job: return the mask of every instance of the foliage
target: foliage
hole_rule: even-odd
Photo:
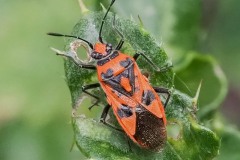
[[[127,147],[128,143],[125,135],[106,127],[99,123],[84,117],[73,117],[73,123],[77,145],[81,151],[83,153],[88,157],[99,159],[129,159],[143,159],[147,157],[150,159],[211,159],[217,155],[218,153],[220,143],[218,138],[214,132],[198,123],[194,114],[198,97],[190,97],[173,88],[174,74],[171,68],[165,72],[161,73],[156,72],[143,60],[138,60],[139,68],[143,68],[150,73],[150,81],[152,85],[159,86],[164,86],[168,88],[172,88],[172,97],[166,111],[168,122],[177,123],[180,129],[177,134],[176,138],[169,136],[167,144],[163,151],[160,153],[154,153],[144,150],[133,144],[131,144],[131,150]],[[126,41],[122,51],[131,55],[136,51],[140,51],[145,53],[161,68],[172,63],[168,59],[166,53],[157,41],[143,28],[130,20],[116,17],[116,23],[118,28],[123,34]],[[73,108],[79,107],[79,103],[82,98],[81,86],[93,80],[95,75],[93,71],[78,68],[72,61],[65,60],[66,78],[68,84],[72,95]],[[80,20],[74,28],[72,34],[88,40],[94,44],[98,39],[98,32],[104,12],[87,12]],[[119,37],[110,26],[112,26],[113,15],[109,14],[105,24],[108,29],[103,30],[104,39],[108,42],[112,42],[115,46]],[[213,61],[208,61],[208,59],[199,59],[199,55],[193,55],[191,61],[195,62],[190,64],[191,68],[198,67],[202,64],[197,61],[207,64],[206,70],[213,70],[214,65]],[[67,44],[67,51],[69,48],[69,43],[74,39],[68,39]],[[219,79],[215,74],[212,74],[212,78]]]

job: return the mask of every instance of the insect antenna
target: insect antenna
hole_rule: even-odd
[[[52,36],[65,37],[70,37],[74,38],[79,39],[87,43],[91,49],[93,49],[93,45],[88,41],[77,36],[69,35],[60,34],[60,33],[59,33],[50,32],[46,34]]]
[[[101,33],[102,35],[102,30],[105,20],[110,9],[113,4],[114,4],[115,0],[112,0],[112,1],[107,10],[102,20],[102,21],[99,33],[99,40],[102,44],[103,42],[102,37]]]

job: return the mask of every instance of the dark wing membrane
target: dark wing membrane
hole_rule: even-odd
[[[167,138],[166,129],[162,118],[159,118],[154,115],[143,107],[144,106],[139,105],[136,110],[136,128],[135,135],[133,136],[138,143],[142,146],[146,148],[150,149],[157,152],[161,150],[165,144]]]

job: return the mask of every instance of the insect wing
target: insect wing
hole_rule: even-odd
[[[114,94],[111,92],[108,91],[113,89],[108,86],[104,86],[105,92],[108,95],[107,98],[108,103],[112,106],[113,111],[119,123],[126,133],[131,137],[135,134],[136,126],[136,119],[135,106],[138,104],[130,97],[128,97],[124,95],[119,96],[121,97],[116,96],[116,94],[121,94],[116,91],[115,92]],[[134,138],[133,140],[135,141]]]

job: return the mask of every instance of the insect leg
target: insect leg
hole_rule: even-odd
[[[120,50],[122,46],[124,43],[124,38],[122,33],[116,28],[115,21],[115,14],[114,14],[112,26],[120,37],[121,37],[121,39],[118,44],[116,48],[114,49],[116,50]]]
[[[152,60],[143,53],[135,53],[133,57],[135,61],[138,59],[140,55],[144,57],[147,62],[152,65],[153,69],[157,71],[158,72],[162,72],[166,71],[171,67],[172,67],[172,65],[170,66],[165,66],[161,68],[160,68],[152,62]]]
[[[104,107],[100,120],[100,122],[104,124],[109,127],[111,127],[111,128],[124,133],[125,132],[121,129],[117,128],[106,122],[106,118],[108,114],[109,110],[111,106],[108,104]],[[127,137],[127,141],[129,146],[129,150],[132,151],[131,148],[131,144],[130,146],[131,142],[131,141],[129,137]]]
[[[142,58],[146,58],[145,59],[148,63],[152,65],[153,69],[159,72],[161,70],[158,66],[153,63],[151,59],[150,59],[143,53],[142,53],[138,52],[140,53],[135,53],[135,55],[133,57],[135,61],[139,58],[140,55],[144,57]]]
[[[108,104],[104,107],[100,120],[100,122],[106,125],[107,126],[112,128],[118,131],[123,132],[125,132],[121,129],[117,128],[106,122],[106,118],[108,114],[109,110],[111,106]]]
[[[83,86],[82,87],[82,91],[92,97],[96,99],[96,102],[89,107],[88,109],[91,110],[93,106],[97,105],[98,104],[100,100],[98,99],[100,98],[94,95],[88,91],[86,90],[93,89],[101,86],[100,85],[99,83],[93,83],[95,84],[91,84]]]
[[[83,68],[89,69],[96,70],[96,66],[87,64],[83,64],[79,58],[78,57],[76,53],[70,51],[68,52],[61,51],[57,49],[53,48],[50,48],[55,52],[56,52],[57,55],[63,56],[68,58],[72,60],[78,67]]]
[[[167,94],[167,98],[164,104],[164,107],[165,109],[169,101],[171,95],[168,89],[159,87],[153,87],[154,90],[158,93],[160,93]]]

